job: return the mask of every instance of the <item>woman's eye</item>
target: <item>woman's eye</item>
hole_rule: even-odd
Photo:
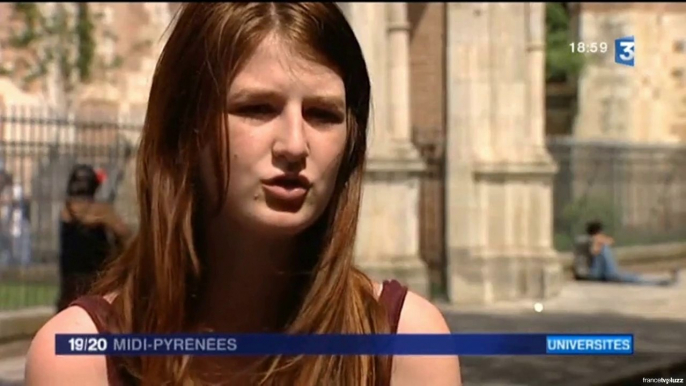
[[[263,117],[267,117],[275,114],[276,112],[272,106],[264,104],[260,104],[256,105],[251,105],[240,107],[237,111],[239,115],[247,117],[256,117],[258,118]]]
[[[329,110],[313,108],[306,111],[305,114],[307,119],[311,119],[321,123],[332,124],[339,124],[345,121],[343,115]]]

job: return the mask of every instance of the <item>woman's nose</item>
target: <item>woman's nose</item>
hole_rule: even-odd
[[[299,110],[297,114],[291,114],[277,130],[278,132],[274,143],[273,150],[274,156],[278,158],[283,158],[289,162],[297,162],[306,158],[309,154],[309,145],[307,139],[305,128],[305,121]]]

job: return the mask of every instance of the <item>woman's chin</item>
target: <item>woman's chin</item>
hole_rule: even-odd
[[[300,211],[294,212],[279,211],[268,208],[264,208],[266,209],[257,215],[255,219],[258,224],[255,224],[259,231],[276,236],[296,236],[304,231],[308,228],[315,222],[317,217],[309,210],[303,207]]]

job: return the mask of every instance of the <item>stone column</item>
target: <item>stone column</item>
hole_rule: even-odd
[[[528,17],[526,21],[528,39],[527,43],[528,59],[528,76],[529,80],[528,95],[529,102],[528,121],[529,130],[526,135],[530,140],[533,148],[535,157],[547,161],[551,158],[545,149],[545,72],[541,70],[541,63],[545,63],[545,22],[540,20],[545,20],[545,3],[527,3]]]
[[[388,83],[389,97],[389,122],[392,133],[393,142],[398,146],[406,147],[411,144],[410,103],[410,94],[409,30],[409,23],[407,17],[407,3],[396,2],[387,4],[388,26],[388,41],[389,53],[388,57],[389,75]]]
[[[345,3],[344,9],[363,51],[371,81],[372,98],[371,102],[368,153],[375,156],[387,153],[387,147],[389,141],[386,110],[387,106],[386,99],[387,92],[386,88],[387,60],[385,49],[387,41],[386,22],[384,15],[384,3]]]
[[[419,248],[419,175],[423,169],[423,163],[411,141],[409,98],[409,36],[406,3],[348,3],[347,11],[364,52],[372,81],[372,112],[371,137],[356,251],[359,266],[372,277],[378,280],[396,278],[407,284],[414,291],[424,295],[428,293],[427,270],[420,259]]]
[[[447,199],[447,226],[449,297],[453,303],[486,303],[501,300],[545,297],[557,292],[561,281],[560,265],[552,248],[551,225],[551,181],[555,169],[542,144],[543,126],[542,89],[543,57],[531,47],[542,44],[538,36],[543,24],[543,12],[527,3],[508,4],[496,3],[450,3],[448,7],[448,70]]]

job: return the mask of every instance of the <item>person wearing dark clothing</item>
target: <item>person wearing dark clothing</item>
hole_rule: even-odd
[[[613,254],[612,247],[614,244],[614,239],[603,232],[603,224],[598,221],[592,221],[587,224],[586,231],[588,238],[588,247],[590,250],[590,266],[588,270],[587,279],[591,280],[637,284],[646,285],[668,285],[673,284],[676,279],[668,280],[652,279],[643,277],[632,273],[621,271],[618,267]]]
[[[67,307],[72,301],[86,293],[97,277],[107,259],[117,254],[123,246],[130,233],[128,228],[115,212],[111,205],[107,203],[95,201],[94,197],[101,183],[101,178],[91,166],[85,165],[77,165],[72,170],[67,187],[67,197],[65,205],[60,214],[60,247],[59,258],[61,282],[60,291],[57,307],[59,312]]]
[[[0,268],[1,268],[11,265],[13,261],[12,250],[11,227],[11,218],[13,205],[11,192],[13,183],[12,175],[0,167]]]

